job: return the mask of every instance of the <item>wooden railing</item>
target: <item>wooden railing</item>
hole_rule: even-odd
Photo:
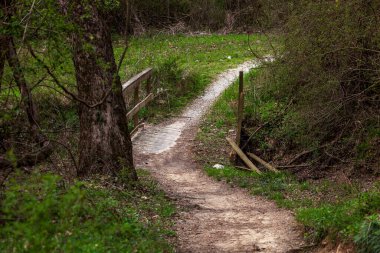
[[[133,108],[127,113],[127,120],[133,120],[134,129],[131,132],[132,134],[138,129],[142,122],[139,122],[139,118],[138,114],[140,110],[153,100],[155,96],[152,91],[152,84],[151,79],[153,72],[153,68],[149,68],[136,75],[126,82],[123,86],[123,94],[126,104],[129,104],[129,98],[133,91],[133,99],[132,104]],[[146,91],[145,96],[140,102],[140,90],[142,82],[146,82]]]

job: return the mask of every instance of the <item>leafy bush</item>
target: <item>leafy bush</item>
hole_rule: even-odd
[[[328,155],[322,152],[320,161],[328,166],[345,160],[349,157],[361,161],[357,165],[365,166],[370,171],[376,164],[375,157],[379,157],[378,141],[380,136],[371,134],[378,131],[380,127],[377,117],[380,109],[378,101],[379,95],[380,36],[377,19],[380,14],[380,2],[372,1],[349,0],[351,1],[303,1],[293,5],[286,27],[284,48],[276,62],[272,63],[267,70],[261,72],[257,80],[261,81],[258,91],[261,102],[259,111],[263,122],[272,120],[276,117],[281,116],[267,134],[285,144],[281,147],[287,151],[294,149],[301,150],[307,149],[311,142],[313,147],[321,147],[326,145]],[[269,119],[265,108],[275,102],[281,104]],[[363,149],[367,155],[363,156]],[[257,85],[256,81],[251,85]]]
[[[163,89],[168,89],[170,94],[172,97],[172,102],[180,97],[190,97],[193,95],[198,93],[202,88],[200,80],[200,76],[193,72],[180,65],[178,57],[169,57],[162,62],[158,63],[156,75],[158,82],[158,87],[161,87]]]
[[[155,223],[144,221],[143,210],[138,210],[129,202],[136,203],[131,196],[137,193],[125,193],[107,189],[90,182],[78,182],[73,185],[66,185],[58,176],[50,174],[45,175],[35,174],[28,178],[20,178],[12,180],[8,185],[5,195],[0,207],[1,220],[5,222],[0,227],[0,252],[138,252],[167,252],[171,249],[162,237],[166,230],[160,231],[161,227]],[[152,207],[156,207],[157,203],[151,203]]]
[[[358,245],[359,249],[358,253],[376,253],[380,252],[380,218],[378,215],[374,215],[370,217],[369,217],[367,221],[363,222],[363,223],[360,228],[359,235],[358,233],[355,237],[355,243]]]

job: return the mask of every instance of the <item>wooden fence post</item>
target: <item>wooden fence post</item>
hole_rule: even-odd
[[[153,68],[148,68],[134,76],[125,83],[124,83],[122,87],[125,101],[126,105],[128,104],[128,95],[133,92],[133,95],[131,103],[133,103],[133,109],[126,108],[129,109],[126,116],[128,121],[132,120],[134,125],[134,129],[130,132],[134,133],[142,124],[140,124],[138,114],[141,109],[147,106],[150,102],[154,100],[155,96],[152,92],[153,87],[152,86],[152,81],[151,76],[152,78]],[[147,93],[142,95],[146,97],[140,102],[140,89],[144,81],[148,82],[146,84]]]
[[[239,86],[238,105],[237,124],[236,143],[240,148],[241,138],[242,124],[243,120],[244,108],[244,75],[243,71],[240,71],[239,74]]]
[[[137,105],[139,102],[139,91],[140,85],[137,85],[134,91],[134,105]],[[136,113],[133,117],[134,128],[135,127],[137,127],[139,122],[138,113]]]
[[[146,82],[148,83],[146,83],[147,95],[148,95],[152,92],[152,88],[151,77],[149,77]]]

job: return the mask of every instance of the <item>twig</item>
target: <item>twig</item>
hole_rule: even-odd
[[[289,102],[284,109],[283,112],[281,112],[277,115],[271,120],[264,123],[260,126],[253,132],[245,143],[242,147],[241,149],[243,150],[249,143],[249,142],[257,132],[261,130],[264,127],[270,123],[275,122],[276,122],[281,115],[285,113],[285,112],[290,106],[293,102],[294,101],[294,97],[292,98],[291,98]]]
[[[66,145],[60,142],[55,140],[51,140],[51,141],[60,145],[65,148],[68,152],[70,156],[70,158],[71,158],[76,169],[77,172],[79,169],[79,168],[77,164],[74,156],[73,153],[72,153],[70,148]]]
[[[4,186],[5,183],[9,176],[13,171],[12,167],[10,170],[9,168],[9,170],[4,177],[3,181],[0,183],[0,187]]]
[[[117,67],[117,72],[118,74],[120,70],[125,57],[127,51],[129,47],[127,41],[126,44],[127,42],[126,46],[125,46],[122,54]]]
[[[33,58],[39,62],[51,77],[56,84],[67,94],[74,100],[75,100],[83,104],[89,108],[94,108],[104,103],[110,94],[113,88],[114,87],[110,87],[104,96],[100,101],[96,103],[91,105],[89,104],[84,100],[80,98],[76,95],[70,91],[63,85],[60,83],[58,79],[46,64],[39,58],[37,56],[34,52],[30,45],[28,45],[28,48]]]
[[[22,19],[20,23],[22,23],[26,18],[29,20],[27,20],[25,25],[23,34],[21,42],[21,45],[17,52],[17,54],[19,54],[22,48],[22,44],[23,44],[25,40],[28,27],[31,14],[32,14],[35,4],[36,0],[33,0],[31,7],[29,11],[26,16]]]
[[[308,167],[312,165],[310,164],[301,164],[299,165],[282,165],[281,166],[279,165],[275,167],[279,168],[289,168],[304,167]]]
[[[235,168],[246,171],[253,172],[253,171],[243,166],[235,166]]]
[[[255,134],[268,124],[269,124],[269,120],[268,122],[266,122],[260,126],[253,132],[245,143],[241,148],[243,150],[248,144]]]
[[[250,35],[248,32],[248,43],[247,41],[249,49],[252,54],[261,61],[264,61],[265,60],[264,57],[258,55],[253,49],[250,42]]]

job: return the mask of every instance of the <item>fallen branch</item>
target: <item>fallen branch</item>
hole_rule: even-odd
[[[280,168],[285,168],[283,169],[289,168],[304,167],[308,167],[312,165],[310,164],[301,164],[299,165],[280,165],[275,167]]]
[[[338,139],[337,137],[335,140],[331,142],[321,146],[314,148],[313,149],[304,151],[296,155],[291,161],[286,164],[289,165],[290,165],[302,157],[318,150],[323,149],[335,143]]]
[[[252,172],[253,171],[245,167],[241,166],[235,166],[235,168],[246,171],[248,171]]]
[[[259,157],[252,153],[248,153],[246,154],[255,160],[260,163],[269,170],[274,171],[272,172],[278,173],[279,171],[274,167],[265,161],[263,160]]]
[[[245,143],[242,148],[243,149],[248,145],[250,141],[257,132],[258,132],[264,127],[268,124],[270,123],[268,122],[265,123],[258,127],[256,129],[249,137],[247,141]]]
[[[315,148],[315,149],[304,151],[296,155],[292,160],[287,163],[287,165],[290,165],[305,155],[309,154],[319,149],[320,148]]]
[[[233,140],[227,137],[226,139],[234,150],[244,162],[252,171],[256,171],[259,174],[261,174],[261,172],[249,159],[237,145]]]

